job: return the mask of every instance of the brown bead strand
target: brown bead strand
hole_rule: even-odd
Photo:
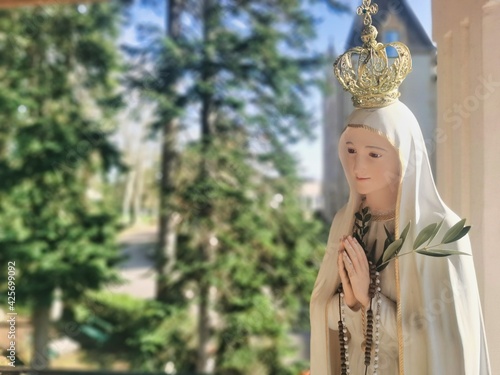
[[[376,281],[376,268],[374,264],[370,261],[370,283],[369,290],[370,306],[366,313],[366,322],[365,347],[365,359],[364,364],[368,367],[371,362],[371,355],[373,340],[373,312],[371,306],[373,297],[375,296],[376,288],[377,288]]]
[[[339,303],[339,313],[340,319],[338,323],[339,329],[338,333],[339,337],[340,350],[341,368],[341,375],[349,375],[348,364],[349,364],[348,359],[348,355],[347,348],[348,350],[347,339],[347,330],[345,325],[344,316],[345,316],[344,311],[343,299],[344,295],[342,285],[340,285],[339,290],[339,296],[340,294]]]
[[[371,355],[373,344],[375,353],[373,368],[373,375],[378,375],[379,347],[380,308],[381,302],[380,291],[380,282],[379,273],[374,265],[370,262],[370,280],[369,292],[370,304],[369,308],[366,312],[366,322],[365,319],[365,311],[363,307],[362,312],[363,327],[366,323],[365,342],[365,375],[366,375],[371,362]],[[345,315],[344,294],[341,284],[338,289],[339,299],[339,313],[340,319],[338,323],[339,329],[340,358],[341,362],[341,375],[350,375],[347,331],[345,323]],[[374,325],[374,314],[372,308],[374,298],[376,302],[376,321]],[[375,340],[373,337],[375,332]]]

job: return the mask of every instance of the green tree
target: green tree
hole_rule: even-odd
[[[16,264],[16,302],[30,307],[34,329],[34,348],[32,364],[36,369],[48,366],[49,309],[56,289],[60,290],[65,301],[78,300],[87,289],[97,289],[104,283],[116,278],[111,266],[118,260],[115,242],[116,214],[101,196],[110,168],[120,166],[119,155],[107,139],[114,129],[113,115],[121,104],[118,88],[117,74],[120,62],[115,43],[120,19],[120,5],[114,1],[97,4],[37,7],[6,10],[0,12],[0,132],[0,228],[1,264],[12,261]]]
[[[284,152],[279,159],[274,150],[273,155],[282,172],[269,175],[255,169],[258,159],[249,146],[245,129],[236,130],[232,125],[225,132],[222,119],[218,124],[212,152],[203,154],[197,151],[198,158],[203,157],[213,173],[201,188],[199,181],[188,185],[185,199],[186,219],[182,227],[182,240],[177,264],[184,277],[182,289],[196,291],[198,305],[203,297],[200,293],[204,281],[208,286],[207,308],[210,312],[205,323],[211,334],[207,343],[207,351],[215,350],[216,374],[295,374],[299,371],[293,364],[283,362],[286,357],[296,358],[294,348],[288,344],[290,332],[308,327],[308,301],[316,273],[317,261],[323,250],[324,230],[321,222],[306,220],[298,198],[300,183],[294,172],[294,160]],[[199,215],[206,201],[210,202],[213,211],[209,221]],[[210,246],[207,258],[200,263],[200,244],[206,240]],[[212,235],[207,241],[203,231],[210,227]]]
[[[314,263],[323,244],[320,240],[322,230],[321,223],[305,220],[297,199],[299,181],[296,175],[296,163],[287,146],[312,135],[311,115],[304,104],[310,87],[317,83],[313,73],[321,71],[324,60],[308,51],[307,42],[314,37],[313,20],[300,1],[205,1],[198,2],[169,2],[171,9],[177,5],[170,27],[178,29],[174,38],[161,39],[160,48],[148,47],[148,51],[160,51],[155,71],[139,82],[145,93],[158,103],[158,120],[152,130],[161,131],[162,143],[167,146],[161,173],[169,177],[161,192],[163,201],[160,213],[179,217],[175,226],[168,227],[168,220],[160,220],[160,234],[157,261],[159,277],[158,299],[167,304],[186,308],[195,303],[198,318],[197,339],[184,345],[181,350],[195,352],[197,372],[208,372],[213,362],[217,373],[237,374],[252,373],[247,364],[254,363],[256,372],[273,374],[290,373],[283,361],[287,350],[285,341],[286,333],[303,318],[316,270]],[[188,115],[198,110],[196,121],[201,137],[178,152],[177,134],[194,122]],[[193,29],[183,30],[180,23],[181,15],[191,17]],[[193,370],[193,363],[177,361],[181,370]]]
[[[216,360],[218,373],[258,373],[281,374],[289,373],[282,360],[285,353],[284,339],[292,318],[291,302],[301,297],[294,289],[300,282],[285,258],[283,252],[296,253],[297,241],[305,234],[298,230],[284,243],[281,230],[291,220],[303,225],[300,211],[293,211],[294,178],[294,161],[288,154],[286,146],[310,135],[311,121],[303,103],[309,82],[305,78],[305,73],[320,66],[321,58],[299,53],[307,50],[305,41],[314,36],[311,17],[300,9],[299,2],[270,3],[266,1],[225,8],[220,2],[205,1],[202,8],[203,44],[200,48],[199,78],[193,90],[201,105],[200,114],[201,131],[200,162],[194,184],[199,210],[193,215],[194,249],[202,268],[191,278],[197,281],[199,316],[198,371],[208,371],[214,347],[218,348]],[[262,185],[245,206],[243,195],[232,203],[233,192],[226,186],[221,186],[217,175],[220,170],[219,155],[230,139],[238,139],[238,128],[245,128],[240,144],[235,144],[235,150],[250,150],[257,135],[262,150],[253,155],[248,151],[235,157],[232,172],[241,171],[242,177],[235,191],[241,191],[253,185],[251,177]],[[274,195],[286,200],[287,214],[280,216],[267,213]],[[228,28],[229,18],[247,23],[246,35]],[[274,177],[247,172],[244,163],[253,163]],[[280,291],[284,279],[289,286],[288,293]],[[298,274],[310,273],[305,262]],[[209,318],[215,313],[220,315],[220,323]],[[228,235],[227,248],[220,238]],[[227,234],[223,229],[226,223],[230,223]],[[220,128],[228,135],[221,136]],[[231,206],[235,211],[227,213]],[[280,301],[286,295],[288,300]]]
[[[166,306],[159,301],[139,299],[131,296],[102,290],[97,292],[91,291],[87,292],[85,300],[73,305],[71,313],[66,315],[62,324],[75,324],[79,327],[82,334],[75,336],[85,353],[88,361],[94,363],[99,363],[102,369],[108,369],[117,361],[128,363],[132,370],[141,371],[163,371],[166,363],[175,358],[176,362],[189,362],[187,357],[193,354],[188,350],[183,350],[184,345],[191,340],[194,334],[191,328],[193,318],[186,309],[180,309],[178,305]]]

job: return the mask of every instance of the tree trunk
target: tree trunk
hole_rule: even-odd
[[[137,219],[141,217],[143,204],[144,180],[144,153],[139,153],[139,157],[136,165],[137,175],[135,183],[134,193],[133,200],[133,223],[137,222]]]
[[[199,290],[199,301],[198,334],[199,332],[198,351],[197,372],[204,373],[214,373],[215,360],[214,355],[215,351],[213,335],[214,324],[209,317],[215,317],[215,312],[213,308],[216,303],[216,295],[215,290],[209,283],[207,278],[201,278]],[[216,116],[212,93],[203,95],[200,115],[201,125],[202,158],[201,165],[201,181],[210,178],[210,173],[209,152],[213,141],[214,133],[214,124],[216,120]],[[200,245],[200,255],[203,260],[208,263],[213,263],[216,259],[216,248],[215,233],[209,228],[201,228],[201,231],[207,235],[202,237],[202,242]],[[212,29],[215,25],[217,21],[217,14],[213,13],[215,9],[213,0],[204,0],[203,7],[203,38],[206,43],[210,43]],[[203,223],[208,223],[213,216],[213,207],[209,197],[209,192],[206,192],[205,199],[200,210],[200,217]],[[213,83],[216,72],[212,69],[206,68],[202,71],[201,78],[204,83]],[[206,55],[205,59],[210,59]]]
[[[201,279],[199,286],[198,327],[198,351],[196,369],[198,373],[209,374],[214,373],[215,367],[216,339],[215,341],[214,331],[216,324],[216,320],[218,316],[214,308],[217,300],[217,289],[208,283],[206,279]],[[216,254],[216,243],[212,242],[215,235],[211,234],[207,236],[201,249],[206,262],[214,262]]]
[[[178,119],[173,119],[164,123],[162,136],[161,165],[161,171],[159,223],[159,235],[155,258],[156,271],[158,275],[157,279],[156,298],[158,301],[168,302],[169,286],[169,273],[175,261],[176,247],[176,226],[177,218],[175,217],[176,213],[171,210],[170,202],[174,189],[174,175],[177,156],[175,148],[178,129]],[[174,41],[180,37],[180,32],[181,2],[178,0],[171,0],[168,2],[167,15],[167,36]]]
[[[50,307],[34,307],[32,314],[33,336],[33,352],[31,362],[31,367],[36,370],[44,370],[48,368],[50,364],[50,360],[48,354],[49,333],[50,323]]]
[[[198,347],[196,371],[199,373],[209,373],[208,369],[209,349],[210,329],[210,325],[208,312],[209,306],[208,296],[209,292],[209,285],[204,282],[200,283],[199,292],[200,294],[198,312],[198,338],[199,342]]]
[[[136,178],[136,173],[135,169],[131,169],[126,176],[126,182],[123,201],[122,204],[122,212],[123,222],[129,225],[133,224],[132,219],[132,213],[131,204],[133,197],[134,193],[134,189]]]

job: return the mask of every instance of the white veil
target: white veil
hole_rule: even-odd
[[[427,374],[480,375],[490,374],[488,357],[475,271],[472,257],[463,255],[438,258],[412,254],[395,260],[396,280],[398,295],[397,307],[400,365],[400,374]],[[424,140],[418,122],[412,113],[402,102],[397,102],[382,108],[354,110],[347,122],[347,126],[362,127],[386,137],[399,153],[402,173],[397,202],[395,224],[396,236],[411,221],[412,225],[400,254],[410,251],[416,235],[427,225],[445,220],[433,243],[441,240],[445,232],[461,219],[445,205],[438,194],[432,175]],[[340,283],[337,266],[338,239],[344,235],[352,233],[354,214],[359,207],[360,196],[351,185],[349,201],[337,214],[332,223],[326,250],[315,284],[310,303],[311,335],[311,375],[336,375],[339,370],[338,341],[337,334],[328,327],[327,307]],[[472,254],[468,235],[458,241],[447,245],[446,248]]]

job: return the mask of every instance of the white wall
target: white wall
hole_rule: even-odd
[[[479,288],[481,295],[493,375],[500,373],[500,321],[497,316],[500,310],[500,252],[499,248],[500,178],[500,130],[498,124],[500,117],[500,81],[498,37],[500,33],[500,2],[483,0],[456,0],[451,7],[449,0],[433,0],[433,37],[437,44],[439,53],[438,68],[438,129],[440,133],[437,152],[438,188],[446,203],[460,215],[467,218],[472,225],[471,236]]]

